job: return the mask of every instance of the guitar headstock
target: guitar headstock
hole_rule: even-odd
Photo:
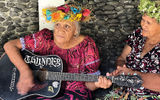
[[[117,76],[113,76],[112,78],[112,82],[115,83],[120,86],[123,86],[135,88],[140,88],[141,87],[143,82],[140,76],[138,75],[119,75]]]

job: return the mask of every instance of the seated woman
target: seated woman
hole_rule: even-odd
[[[141,77],[143,81],[142,87],[138,89],[128,88],[127,90],[129,91],[130,95],[132,94],[136,94],[136,96],[140,97],[144,97],[147,95],[148,98],[152,98],[154,96],[158,98],[158,95],[160,95],[160,48],[160,6],[154,2],[153,2],[149,0],[141,0],[140,2],[139,9],[143,14],[141,22],[141,27],[143,28],[140,28],[133,32],[133,34],[129,35],[127,40],[126,43],[127,43],[123,50],[121,55],[118,57],[117,62],[117,70],[115,70],[112,74],[112,75],[116,75],[121,73],[128,74],[132,74],[136,73],[141,76]]]
[[[18,69],[20,73],[19,81],[18,81],[17,85],[18,93],[22,95],[26,94],[34,85],[33,77],[32,72],[28,65],[25,63],[20,54],[20,49],[26,49],[40,55],[51,55],[55,54],[61,57],[63,60],[66,66],[64,66],[66,70],[65,71],[69,73],[79,73],[99,75],[100,73],[98,69],[100,63],[99,54],[98,50],[94,41],[91,37],[82,35],[80,34],[80,30],[79,21],[80,21],[84,22],[89,20],[90,16],[90,11],[89,9],[81,8],[80,6],[72,5],[64,5],[56,8],[44,9],[43,8],[43,13],[46,18],[47,21],[55,22],[54,26],[54,30],[53,34],[49,29],[44,29],[36,33],[29,35],[26,36],[19,39],[12,40],[6,43],[4,46],[5,51],[13,63]],[[111,83],[111,81],[106,79],[105,77],[100,76],[98,80],[98,82],[83,82],[71,81],[67,81],[65,86],[63,86],[64,92],[62,96],[60,97],[52,98],[50,99],[57,100],[92,100],[92,98],[91,91],[95,90],[97,88],[106,88],[110,87]],[[46,99],[43,97],[38,97],[34,98],[29,98],[33,100],[38,99],[42,99],[40,100]],[[77,9],[78,13],[73,9]]]

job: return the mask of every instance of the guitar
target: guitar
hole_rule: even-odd
[[[42,56],[36,55],[29,51],[25,50],[24,50],[20,52],[25,62],[29,65],[33,72],[34,76],[34,80],[36,85],[25,95],[21,95],[17,93],[16,85],[18,81],[19,77],[19,72],[17,68],[13,65],[6,54],[0,59],[0,74],[1,72],[0,79],[0,98],[3,100],[20,100],[29,96],[34,95],[38,95],[46,97],[51,98],[56,96],[60,90],[61,85],[61,81],[88,81],[93,82],[98,81],[98,75],[79,74],[77,73],[63,73],[63,64],[62,60],[59,56],[55,55]],[[111,79],[112,83],[114,83],[120,86],[124,86],[138,88],[142,85],[142,78],[137,75],[121,75],[117,76],[105,76],[109,79]]]

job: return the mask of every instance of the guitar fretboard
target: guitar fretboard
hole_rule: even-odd
[[[53,80],[68,81],[79,81],[90,82],[94,82],[98,81],[99,76],[97,75],[84,74],[74,73],[55,72],[47,71],[38,71],[40,72],[39,75],[36,76],[39,76],[43,81],[43,79],[48,80]],[[132,76],[126,75],[119,75],[117,76],[106,76],[106,78],[111,80],[113,84],[114,83],[115,83],[120,86],[127,86],[131,87],[138,88],[141,86],[142,82],[143,82],[139,76],[135,75],[130,75]]]
[[[73,73],[68,73],[54,72],[49,72],[45,73],[48,74],[46,78],[48,80],[56,80],[71,81],[84,81],[93,82],[98,81],[98,77],[100,76],[94,75],[83,74]]]

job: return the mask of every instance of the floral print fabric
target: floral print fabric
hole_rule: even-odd
[[[141,31],[142,31],[141,29],[137,29],[137,30],[132,33],[134,34],[129,35],[127,40],[126,41],[128,45],[132,48],[130,54],[127,56],[126,61],[127,59],[127,67],[132,69],[135,70],[146,73],[160,73],[160,67],[159,69],[160,61],[160,43],[158,44],[151,50],[141,58],[140,56],[142,52],[146,39],[146,38],[142,36]],[[135,94],[142,95],[146,94],[148,95],[153,94],[157,95],[155,94],[160,94],[160,93],[157,93],[144,88],[144,87],[139,88],[141,89],[134,89],[128,88],[128,90],[129,90],[135,93]]]

